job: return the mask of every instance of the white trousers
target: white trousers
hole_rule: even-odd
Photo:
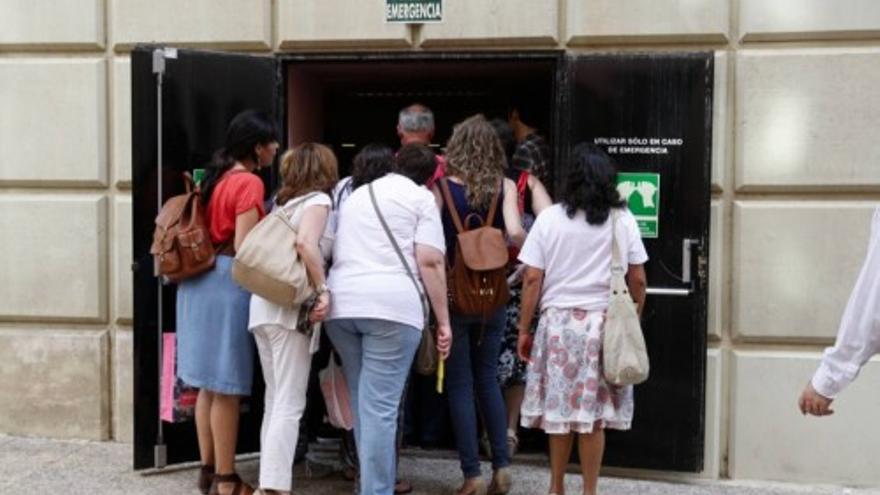
[[[265,381],[265,409],[261,432],[260,477],[259,482],[260,488],[290,492],[292,488],[292,470],[300,423],[306,404],[306,394],[312,356],[309,351],[310,339],[298,332],[275,325],[260,325],[253,330]]]

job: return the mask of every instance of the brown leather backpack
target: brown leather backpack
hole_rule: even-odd
[[[150,252],[154,256],[155,272],[156,276],[166,276],[169,280],[177,282],[193,277],[211,269],[215,263],[215,249],[212,243],[203,208],[199,191],[193,188],[191,177],[187,176],[185,180],[187,193],[167,199],[155,220],[155,229]]]
[[[456,246],[455,261],[448,270],[447,281],[451,305],[456,312],[466,315],[485,317],[506,304],[510,297],[506,274],[509,257],[507,244],[502,231],[491,225],[498,208],[499,198],[496,194],[490,205],[487,217],[483,219],[475,213],[468,215],[463,223],[452,199],[448,184],[448,179],[441,179],[440,186],[446,207],[458,232]],[[470,225],[470,220],[475,217],[481,220],[481,226],[468,230],[464,224]]]

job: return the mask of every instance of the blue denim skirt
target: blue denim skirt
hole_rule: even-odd
[[[250,395],[252,385],[255,347],[252,334],[248,330],[250,293],[238,286],[231,276],[232,256],[218,256],[214,269],[179,284],[177,294],[176,321],[178,364],[178,376],[188,385],[227,395]]]

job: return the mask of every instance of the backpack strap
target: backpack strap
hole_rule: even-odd
[[[499,201],[499,196],[503,197],[504,193],[504,178],[502,177],[500,184],[499,190],[498,194],[493,195],[493,198],[489,208],[488,215],[484,222],[484,226],[491,226],[496,214]]]
[[[454,202],[452,198],[448,183],[449,178],[442,178],[440,181],[440,188],[443,195],[445,206],[449,212],[457,232],[461,233],[465,231],[464,227]]]

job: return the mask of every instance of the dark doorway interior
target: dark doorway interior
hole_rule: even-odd
[[[552,147],[556,141],[558,112],[556,102],[558,55],[549,55],[544,57],[470,58],[465,57],[447,60],[382,60],[366,63],[362,61],[310,59],[291,63],[285,68],[287,96],[286,107],[287,145],[292,146],[307,141],[317,141],[330,145],[338,156],[341,177],[349,173],[354,156],[367,143],[380,142],[397,149],[399,142],[396,127],[399,110],[413,103],[421,103],[431,108],[435,116],[435,134],[432,146],[435,152],[442,154],[455,124],[476,113],[482,113],[488,118],[506,119],[510,106],[527,106],[526,113],[533,118],[528,124],[538,129]],[[447,417],[448,405],[433,390],[433,379],[412,375],[407,404],[406,437],[408,444],[429,447],[454,447]],[[321,424],[323,415],[318,388],[312,384],[306,421],[310,438],[328,433]],[[543,449],[544,437],[536,433],[523,439],[534,448]],[[313,363],[313,376],[326,365],[327,355],[319,353]]]
[[[551,56],[540,59],[388,60],[369,63],[346,61],[329,61],[313,60],[291,63],[286,70],[287,79],[288,145],[311,140],[322,141],[332,146],[339,157],[341,174],[347,173],[353,157],[364,144],[379,141],[395,148],[399,145],[396,127],[399,109],[417,102],[429,106],[435,114],[436,128],[433,146],[440,153],[452,132],[453,125],[476,113],[482,113],[488,118],[506,118],[510,103],[514,99],[530,107],[536,119],[529,124],[539,129],[553,144],[556,128],[554,121],[557,56]]]

